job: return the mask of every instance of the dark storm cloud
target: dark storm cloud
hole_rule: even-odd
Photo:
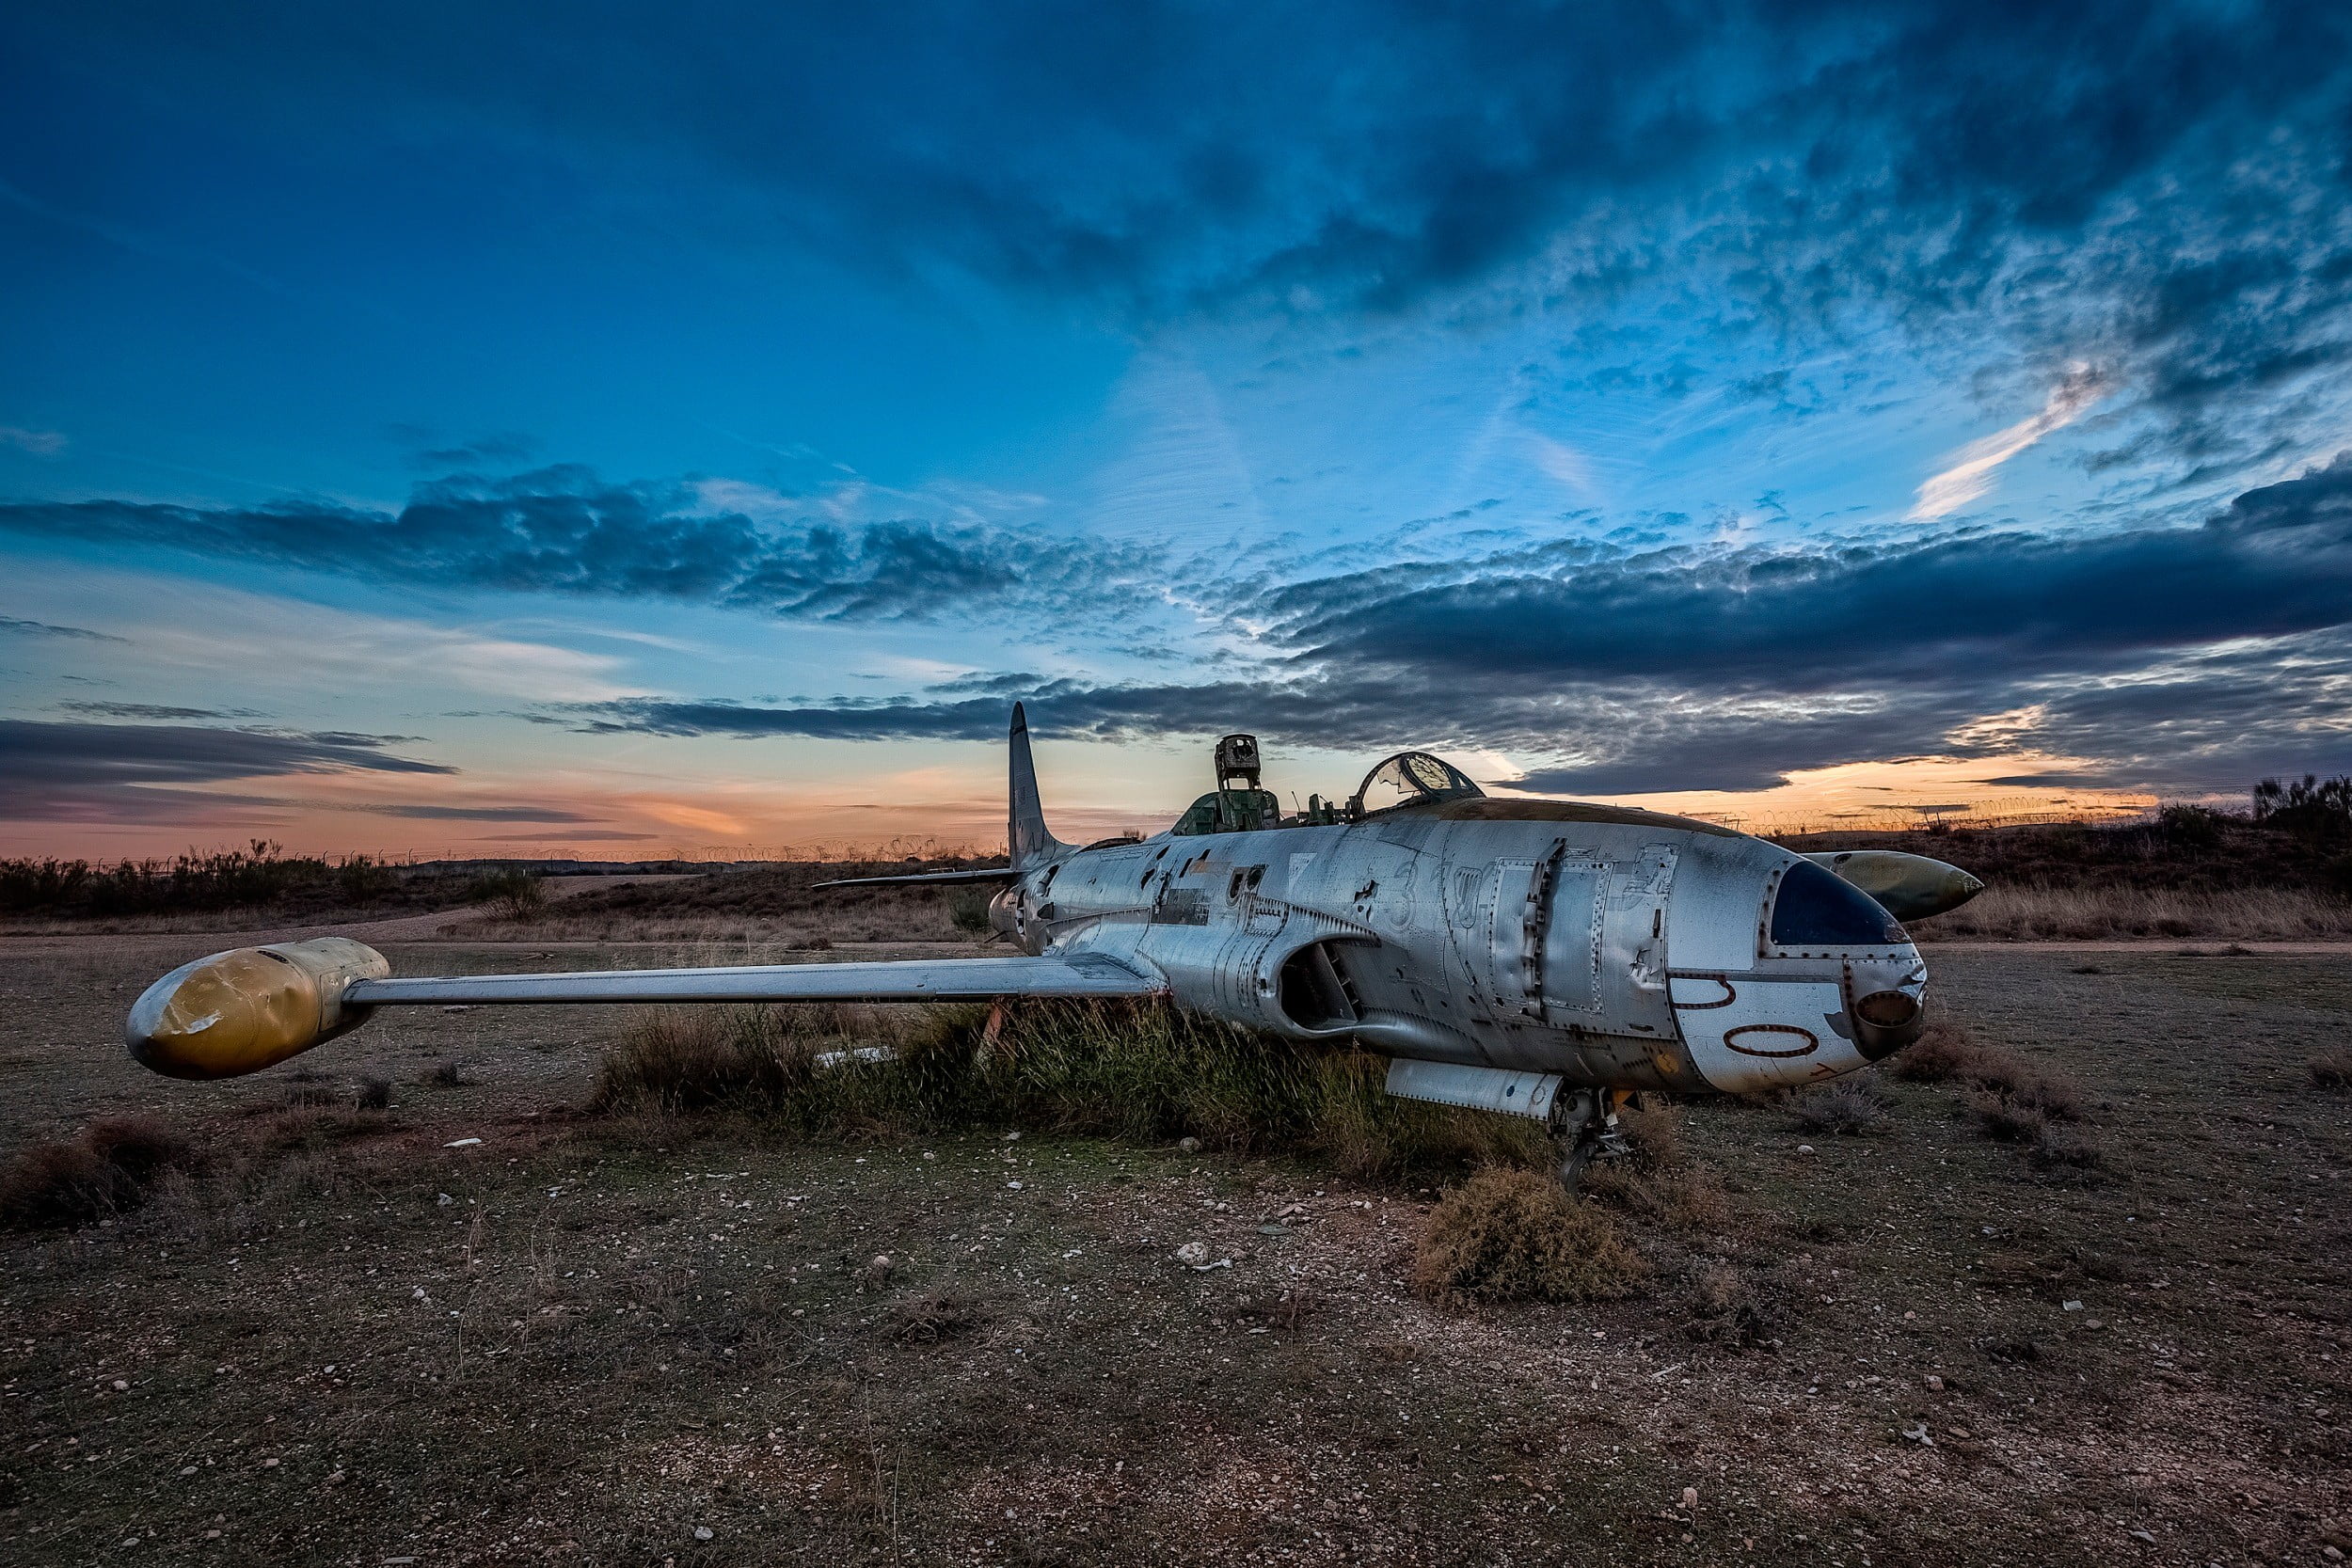
[[[2352,766],[2352,455],[2295,479],[2251,491],[2195,527],[2079,535],[1966,532],[1885,544],[1618,554],[1589,545],[1531,549],[1482,562],[1396,567],[1291,585],[1249,608],[1271,615],[1277,657],[1252,678],[1166,685],[1101,685],[1015,675],[961,677],[918,699],[782,707],[633,699],[565,710],[584,729],[746,736],[993,739],[1004,734],[1009,701],[1023,699],[1041,735],[1125,738],[1249,729],[1286,742],[1363,751],[1446,743],[1563,757],[1523,785],[1542,793],[1767,787],[1799,769],[1906,755],[1996,756],[2023,745],[2092,760],[2073,783],[2227,788],[2260,771]]]
[[[456,769],[391,753],[382,749],[392,738],[336,732],[308,733],[226,729],[180,724],[119,724],[0,720],[0,812],[21,819],[92,821],[182,820],[242,799],[183,787],[299,774],[358,773],[451,774]]]
[[[64,48],[103,49],[109,69],[299,135],[399,146],[453,134],[592,170],[600,192],[727,238],[771,232],[907,277],[942,262],[1064,300],[1091,297],[1147,320],[1209,309],[1405,309],[1501,281],[1512,297],[1604,297],[1677,262],[1712,309],[1823,319],[1868,306],[1929,335],[2007,333],[2011,351],[2042,364],[2096,359],[2187,439],[2220,449],[2253,439],[2232,395],[2343,361],[2352,271],[2342,194],[2352,78],[2352,13],[2338,4],[2005,4],[1938,0],[1689,0],[1635,6],[1361,4],[1339,8],[1180,4],[780,8],[726,0],[687,13],[376,1],[306,10],[251,1],[202,8],[137,3],[74,7],[24,25]]]
[[[1116,599],[1151,558],[1140,550],[1019,536],[983,527],[909,519],[841,525],[820,518],[775,522],[708,505],[684,482],[607,483],[580,467],[557,467],[509,478],[455,477],[420,484],[397,515],[319,501],[211,508],[117,500],[0,502],[0,529],[44,537],[138,543],[389,581],[492,590],[683,600],[816,620],[889,620],[947,613],[973,606]]]
[[[1422,667],[1549,680],[1657,679],[1702,683],[1715,689],[1797,692],[1931,682],[1961,667],[1985,684],[2048,672],[2086,672],[2229,639],[2290,635],[2352,624],[2352,454],[2304,477],[2250,492],[2200,526],[2096,533],[1970,532],[1911,541],[1685,549],[1612,556],[1584,544],[1488,562],[1415,566],[1296,584],[1272,593],[1265,608],[1283,617],[1277,634],[1304,657],[1325,665],[1387,660],[1403,645]]]

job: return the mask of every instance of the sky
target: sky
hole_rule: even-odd
[[[599,855],[1002,845],[1006,720],[1027,704],[1051,820],[1065,838],[1163,826],[1206,786],[1214,736],[1256,731],[1281,794],[1342,796],[1386,752],[1432,748],[1495,789],[1697,809],[1755,826],[1873,820],[1922,804],[2004,811],[2239,794],[2258,776],[2352,771],[2352,11],[2333,5],[1768,3],[1486,6],[535,4],[75,4],[0,9],[0,854],[119,858],[267,838],[310,852]]]

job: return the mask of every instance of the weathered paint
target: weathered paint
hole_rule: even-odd
[[[1044,826],[1024,720],[1016,707],[1009,755],[1011,866],[936,879],[1004,881],[990,918],[1028,958],[389,981],[378,958],[354,943],[314,943],[215,956],[165,977],[133,1012],[133,1050],[145,1063],[183,1077],[218,1076],[269,1065],[354,1022],[366,1007],[404,1003],[777,1000],[1156,994],[1224,1022],[1309,1039],[1350,1039],[1403,1062],[1438,1065],[1428,1082],[1516,1101],[1519,1085],[1590,1105],[1639,1090],[1741,1093],[1810,1082],[1857,1069],[1915,1038],[1924,1022],[1925,965],[1887,911],[1784,848],[1708,822],[1597,804],[1488,799],[1443,761],[1412,753],[1405,759],[1451,783],[1446,793],[1369,813],[1361,790],[1339,821],[1320,813],[1284,826],[1070,847]],[[1937,862],[1894,866],[1849,856],[1829,872],[1863,865],[1885,886],[1954,888]],[[1859,926],[1777,918],[1827,905],[1860,920]]]
[[[152,984],[132,1007],[126,1040],[134,1057],[155,1071],[178,1078],[206,1080],[250,1073],[286,1059],[364,1021],[366,1008],[345,1004],[345,992],[355,982],[387,977],[389,966],[379,954],[354,940],[331,938],[221,952],[183,966]]]

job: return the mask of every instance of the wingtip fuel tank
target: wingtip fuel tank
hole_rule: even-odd
[[[182,1079],[207,1080],[242,1075],[270,1067],[356,1026],[368,1016],[368,1008],[345,1004],[345,993],[357,981],[387,978],[390,966],[375,950],[350,939],[329,937],[217,953],[183,966],[151,984],[134,1006],[126,1026],[126,1043],[134,1059],[156,1072]]]
[[[1854,850],[1813,853],[1804,856],[1872,897],[1899,921],[1921,920],[1957,909],[1984,890],[1982,881],[1961,868],[1929,857],[1891,850]]]

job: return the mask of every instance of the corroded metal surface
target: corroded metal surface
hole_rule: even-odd
[[[1923,857],[1853,854],[1810,859],[1710,823],[1602,805],[1486,799],[1460,770],[1424,753],[1402,753],[1375,767],[1346,810],[1259,820],[1245,812],[1145,840],[1067,846],[1046,828],[1023,715],[1015,708],[1009,759],[1010,866],[894,880],[1002,881],[990,919],[1027,958],[396,980],[362,947],[373,972],[297,983],[303,966],[241,953],[218,956],[159,982],[134,1015],[134,1051],[160,1069],[202,1077],[265,1065],[330,1034],[373,1006],[422,1003],[866,1000],[1153,995],[1230,1022],[1305,1039],[1351,1039],[1394,1058],[1475,1071],[1429,1077],[1471,1095],[1542,1083],[1593,1104],[1637,1090],[1742,1093],[1831,1078],[1898,1050],[1924,1027],[1925,966],[1894,911],[1973,894],[1974,879]],[[1255,786],[1256,755],[1228,737],[1218,784]],[[235,1029],[199,1046],[206,1008]],[[1377,785],[1395,799],[1374,809],[1365,798]]]

